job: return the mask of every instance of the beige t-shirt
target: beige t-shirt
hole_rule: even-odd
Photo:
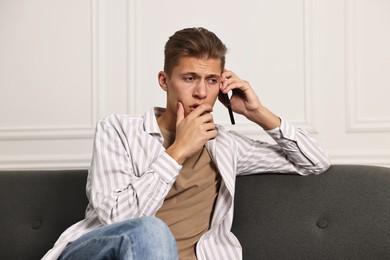
[[[180,260],[196,259],[195,246],[201,235],[209,229],[214,206],[218,193],[220,181],[220,176],[205,147],[184,162],[183,167],[160,209],[155,216],[162,219],[169,227],[176,239]],[[175,134],[161,128],[164,139],[164,147],[167,148],[174,142]]]

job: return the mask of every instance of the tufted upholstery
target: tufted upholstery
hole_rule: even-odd
[[[239,239],[243,247],[244,259],[333,259],[352,259],[357,260],[390,259],[390,168],[385,168],[370,166],[360,166],[334,165],[323,175],[302,177],[295,175],[288,176],[278,175],[247,176],[238,178],[236,190],[235,213],[233,231]]]
[[[36,260],[41,258],[52,246],[59,236],[67,227],[83,218],[87,202],[85,190],[87,170],[80,170],[78,171],[66,171],[0,172],[0,259],[25,260],[32,259]]]
[[[303,177],[294,175],[267,174],[238,177],[237,182],[235,202],[235,216],[232,230],[241,241],[244,259],[390,259],[390,169],[372,166],[344,165],[334,165],[323,175]],[[0,172],[0,259],[39,259],[51,247],[63,230],[83,217],[86,205],[85,188],[87,169],[76,171],[64,171]]]

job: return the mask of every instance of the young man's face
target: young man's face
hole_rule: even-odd
[[[213,107],[219,92],[220,78],[222,71],[220,59],[200,59],[192,57],[181,57],[178,64],[173,69],[170,76],[165,73],[159,73],[159,82],[161,86],[167,93],[167,113],[176,116],[178,102],[182,102],[185,112],[185,116],[192,112],[198,105],[205,103]]]

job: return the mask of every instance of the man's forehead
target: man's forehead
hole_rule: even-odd
[[[178,64],[173,70],[178,72],[181,73],[204,74],[206,74],[210,76],[220,76],[222,72],[221,64],[221,60],[220,59],[212,58],[206,58],[186,57],[181,57],[179,60]]]

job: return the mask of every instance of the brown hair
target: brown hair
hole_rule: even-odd
[[[181,57],[210,58],[221,60],[221,70],[223,70],[225,65],[225,57],[227,50],[226,46],[222,42],[214,33],[204,28],[200,27],[198,28],[186,28],[176,32],[170,37],[165,46],[165,50],[164,71],[169,75],[171,75],[172,70],[178,63]]]

